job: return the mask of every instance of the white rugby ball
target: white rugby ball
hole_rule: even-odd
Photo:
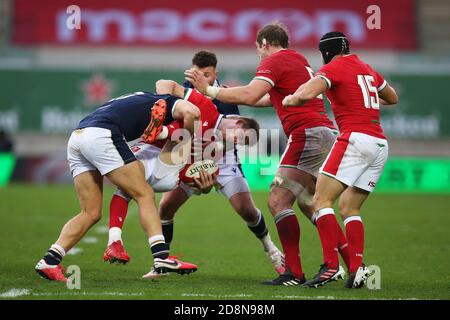
[[[191,184],[194,182],[193,177],[198,178],[200,175],[200,171],[203,170],[211,174],[218,175],[219,171],[218,163],[213,160],[209,159],[205,159],[189,164],[187,164],[179,174],[180,181],[181,181],[187,184]]]

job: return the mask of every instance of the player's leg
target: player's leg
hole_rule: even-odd
[[[374,189],[383,171],[388,155],[388,145],[386,140],[360,134],[355,137],[359,149],[364,151],[365,155],[372,155],[372,160],[364,171],[354,183],[354,186],[347,189],[341,196],[339,203],[340,213],[344,221],[351,254],[351,265],[349,269],[349,277],[346,284],[346,288],[359,288],[363,286],[367,278],[369,271],[363,263],[364,243],[364,226],[360,214],[361,208],[369,195]]]
[[[130,261],[130,257],[124,247],[124,243],[122,237],[122,230],[128,211],[128,205],[131,198],[119,189],[118,188],[111,199],[109,213],[109,221],[108,244],[103,256],[104,262],[108,261],[111,263],[121,263],[125,264]]]
[[[66,281],[61,269],[60,264],[65,255],[74,245],[78,243],[88,230],[101,218],[102,204],[102,200],[103,178],[98,170],[85,171],[74,178],[74,184],[79,200],[81,212],[66,223],[62,229],[58,239],[50,248],[42,259],[38,263],[36,267],[37,272],[46,279],[60,281]]]
[[[277,172],[269,195],[268,206],[271,213],[274,218],[280,240],[282,244],[285,257],[286,273],[294,277],[298,283],[304,282],[304,276],[301,264],[300,255],[300,228],[297,217],[292,207],[296,200],[299,192],[304,188],[303,185],[308,185],[313,178],[312,176],[296,168],[280,167]]]
[[[306,286],[317,287],[335,279],[339,273],[338,246],[338,225],[333,207],[336,200],[348,186],[353,186],[355,182],[367,168],[368,164],[360,150],[355,145],[355,140],[352,133],[339,136],[320,170],[321,171],[316,186],[316,192],[313,200],[313,204],[316,211],[315,218],[322,244],[324,262],[316,276],[305,284]]]
[[[339,226],[335,216],[333,205],[341,193],[345,190],[347,186],[341,182],[325,175],[321,174],[318,178],[315,195],[313,201],[314,208],[316,209],[315,216],[315,220],[321,241],[323,252],[323,263],[317,275],[313,278],[305,283],[305,286],[316,287],[320,286],[330,281],[335,280],[340,271],[339,269],[338,250],[338,230]]]
[[[86,129],[76,130],[72,133],[68,142],[67,151],[67,157],[70,167],[71,173],[74,178],[74,184],[79,200],[81,211],[78,215],[73,218],[64,226],[56,243],[52,245],[44,257],[38,263],[35,268],[38,273],[49,280],[66,281],[60,265],[60,263],[66,252],[70,250],[81,238],[91,226],[100,219],[102,207],[102,199],[103,179],[101,174],[93,164],[85,157],[89,151],[85,147],[91,145],[105,134],[111,134],[107,130],[95,128],[88,128]],[[100,145],[96,150],[102,149]]]
[[[168,192],[164,193],[160,201],[159,206],[159,214],[161,219],[162,227],[163,234],[169,247],[173,240],[174,230],[174,221],[175,215],[179,208],[189,199],[190,195],[189,191],[187,186],[180,186],[175,189]]]
[[[136,201],[139,209],[140,219],[142,227],[149,238],[150,247],[156,246],[152,250],[154,257],[165,258],[169,255],[165,246],[157,246],[161,241],[164,242],[162,234],[160,220],[157,211],[155,203],[153,190],[147,183],[145,179],[143,164],[139,161],[134,161],[126,165],[110,172],[107,175],[108,179]]]
[[[344,191],[340,198],[339,205],[339,211],[344,221],[349,247],[351,254],[351,262],[349,270],[350,278],[353,278],[351,282],[353,285],[354,278],[359,268],[363,266],[364,240],[364,227],[363,222],[360,216],[360,211],[363,204],[369,195],[369,191],[364,190],[357,187],[350,187]]]
[[[169,248],[162,234],[161,221],[156,208],[153,190],[148,184],[145,179],[143,164],[139,161],[134,161],[107,174],[109,179],[137,202],[139,209],[141,224],[148,237],[148,239],[154,260],[154,264],[153,268],[158,272],[170,272],[185,273],[197,271],[197,267],[194,265],[168,259],[169,253]]]
[[[274,268],[277,273],[281,274],[285,272],[284,263],[284,256],[272,241],[263,216],[260,210],[256,206],[254,202],[246,179],[242,176],[219,176],[218,181],[223,187],[218,191],[228,199],[235,212],[239,214],[242,219],[246,222],[248,228],[262,244],[265,252]],[[229,167],[237,167],[232,165]]]
[[[189,190],[187,186],[185,186],[186,190],[181,186],[164,193],[160,201],[159,210],[159,214],[161,219],[162,231],[167,244],[170,251],[170,245],[173,240],[174,222],[174,218],[177,211],[188,199],[190,195]],[[143,277],[146,278],[153,279],[169,274],[164,272],[162,274],[153,268]],[[169,259],[179,262],[178,257],[170,254]],[[189,264],[193,267],[197,267],[195,265]]]

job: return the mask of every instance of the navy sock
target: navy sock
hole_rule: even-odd
[[[152,252],[153,258],[167,259],[169,255],[169,245],[166,243],[158,243],[150,247]]]
[[[163,219],[162,224],[162,229],[163,235],[167,244],[169,248],[173,238],[174,228],[174,224],[173,220],[169,220],[165,221]]]
[[[265,237],[268,233],[268,230],[263,216],[259,211],[259,217],[258,221],[254,224],[248,224],[248,228],[254,233],[256,237],[260,239]]]
[[[58,265],[62,260],[62,256],[57,252],[55,250],[49,249],[43,258],[46,263],[50,265]]]

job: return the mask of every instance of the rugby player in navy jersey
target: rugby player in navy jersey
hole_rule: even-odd
[[[81,209],[80,213],[67,222],[63,228],[58,239],[49,249],[35,267],[36,273],[49,280],[66,282],[61,262],[67,252],[76,245],[91,227],[102,217],[103,175],[136,201],[139,208],[141,224],[147,236],[153,258],[152,271],[186,273],[196,271],[197,266],[168,258],[169,249],[162,232],[160,218],[154,202],[154,192],[145,179],[143,165],[136,158],[127,143],[140,137],[147,142],[153,142],[161,132],[163,126],[177,120],[183,121],[183,127],[193,133],[194,121],[199,119],[200,114],[198,108],[191,103],[170,95],[161,95],[145,92],[137,92],[116,98],[106,103],[84,118],[72,133],[68,142],[67,154],[70,168]]]

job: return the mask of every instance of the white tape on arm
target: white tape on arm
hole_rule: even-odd
[[[219,92],[221,88],[220,87],[208,86],[206,90],[206,95],[212,98],[213,99],[215,99]]]

